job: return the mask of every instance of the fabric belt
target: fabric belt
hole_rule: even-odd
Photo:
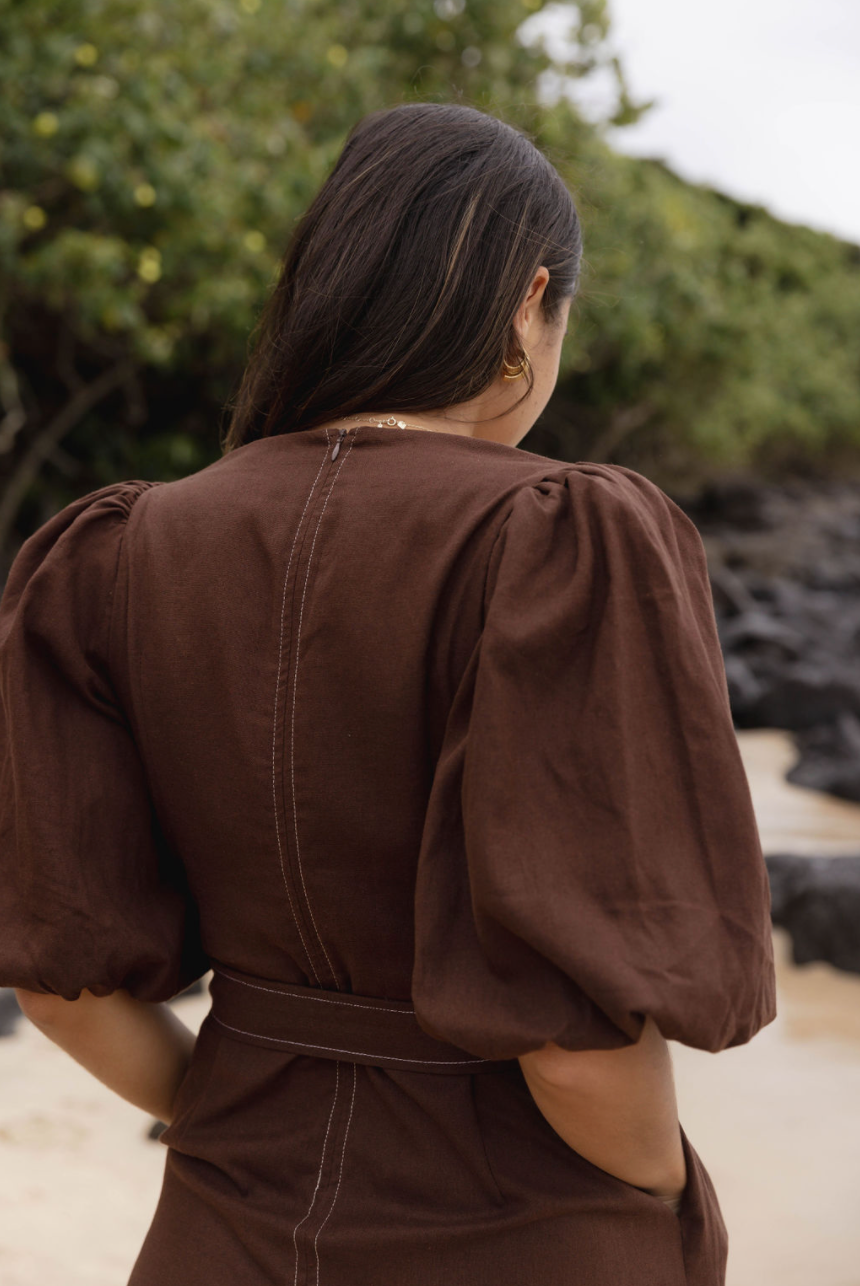
[[[279,983],[213,964],[213,976],[210,982],[211,1016],[226,1035],[244,1043],[301,1054],[396,1069],[448,1074],[508,1070],[516,1060],[485,1059],[471,1055],[457,1046],[431,1036],[420,1027],[410,1002],[375,998],[302,985]]]

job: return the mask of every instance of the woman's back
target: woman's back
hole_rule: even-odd
[[[429,794],[451,704],[479,639],[489,552],[514,490],[552,464],[504,445],[457,436],[367,427],[357,428],[333,462],[334,435],[318,429],[250,444],[190,478],[146,490],[131,511],[118,590],[125,638],[113,641],[131,659],[121,693],[144,757],[157,811],[173,850],[181,854],[204,917],[207,950],[213,957],[253,973],[409,1000],[413,949],[412,921],[417,858]],[[385,924],[385,952],[371,926]]]
[[[4,664],[27,681],[7,707],[35,717],[31,737],[18,735],[12,776],[41,771],[47,792],[5,809],[16,820],[20,890],[39,872],[45,893],[29,914],[4,921],[4,971],[15,985],[73,994],[124,987],[139,998],[162,1001],[213,967],[212,999],[168,1131],[164,1190],[131,1280],[134,1286],[303,1281],[376,1285],[555,1281],[566,1264],[584,1286],[712,1286],[725,1271],[726,1235],[710,1179],[684,1135],[688,1181],[679,1218],[658,1199],[586,1161],[552,1130],[533,1102],[516,1057],[551,1040],[568,1049],[614,1048],[636,1038],[642,1012],[654,1014],[664,1035],[712,1050],[745,1040],[774,1014],[766,877],[728,706],[701,542],[691,522],[653,483],[621,466],[556,462],[491,441],[360,424],[333,459],[334,434],[322,428],[251,443],[179,483],[117,483],[73,504],[33,536],[16,563],[4,601]],[[64,818],[74,818],[77,859],[70,869]]]

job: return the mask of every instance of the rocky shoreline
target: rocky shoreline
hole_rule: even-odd
[[[781,485],[736,480],[709,484],[696,499],[681,505],[699,528],[706,551],[735,725],[740,728],[771,727],[792,730],[800,756],[788,776],[791,781],[860,803],[860,483],[797,483]]]
[[[789,730],[797,750],[797,759],[786,775],[787,781],[860,803],[860,481],[799,480],[782,484],[739,478],[726,478],[706,484],[696,497],[673,497],[696,524],[705,546],[734,722],[739,729],[763,727]],[[837,857],[813,857],[779,853],[765,853],[771,885],[773,923],[790,931],[795,964],[824,960],[843,970],[860,973],[860,831],[854,852]]]

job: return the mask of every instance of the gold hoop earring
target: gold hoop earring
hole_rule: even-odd
[[[526,375],[531,369],[531,364],[527,353],[523,350],[522,356],[518,365],[513,365],[503,358],[503,379],[508,380],[516,380]]]

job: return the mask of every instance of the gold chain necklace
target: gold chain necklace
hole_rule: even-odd
[[[375,415],[365,414],[345,417],[353,421],[360,420],[367,422],[375,422],[375,427],[383,428],[388,427],[400,429],[413,428],[428,431],[441,431],[435,429],[431,429],[426,426],[421,426],[390,416],[386,418]],[[331,453],[331,461],[336,460],[342,441],[349,429],[342,427],[337,430],[337,439]]]
[[[397,418],[392,415],[386,418],[380,417],[377,415],[372,415],[368,413],[363,415],[354,415],[345,417],[353,421],[357,420],[376,421],[375,427],[395,427],[400,429],[409,428],[409,427],[429,431],[440,431],[426,426],[420,426]]]

